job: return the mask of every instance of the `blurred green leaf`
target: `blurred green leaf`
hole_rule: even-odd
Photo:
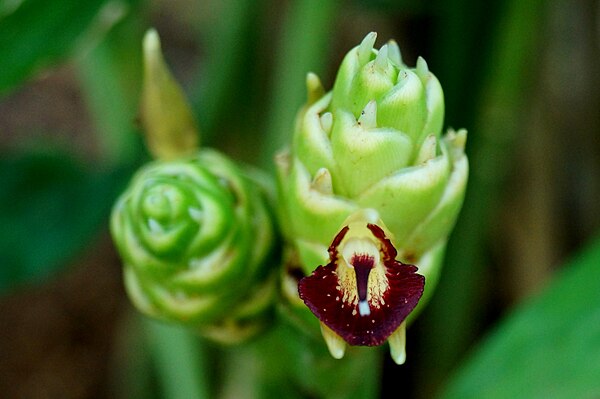
[[[443,398],[594,398],[600,398],[600,239],[597,239],[591,246],[569,264],[543,293],[522,306],[509,316],[472,357],[453,380]]]
[[[285,20],[280,46],[277,50],[276,71],[273,76],[274,81],[270,104],[268,108],[266,133],[261,142],[261,163],[263,167],[273,169],[273,156],[291,139],[296,114],[298,109],[306,99],[306,75],[309,71],[320,73],[327,61],[326,57],[335,28],[336,12],[341,3],[337,0],[301,0],[292,2]]]
[[[112,165],[131,162],[140,158],[140,154],[143,150],[142,135],[138,130],[136,120],[142,77],[142,37],[147,25],[143,8],[135,4],[137,0],[128,0],[132,6],[127,15],[112,27],[103,38],[76,62],[77,70],[82,93],[86,105],[94,122],[96,139],[99,145],[103,162]]]
[[[88,171],[68,155],[60,152],[41,151],[0,159],[0,244],[0,292],[4,291],[16,284],[28,281],[40,281],[73,257],[80,248],[91,239],[103,222],[107,220],[111,204],[119,190],[124,186],[124,179],[130,175],[121,171]]]
[[[426,391],[422,397],[429,398],[443,382],[480,330],[483,310],[488,296],[484,286],[487,265],[486,248],[490,241],[491,226],[495,226],[494,213],[502,199],[503,186],[521,136],[526,133],[522,122],[527,110],[525,94],[536,77],[536,62],[540,50],[539,43],[547,3],[534,0],[505,0],[494,7],[500,7],[490,40],[483,40],[489,48],[484,61],[484,78],[477,92],[477,112],[473,115],[474,123],[465,126],[469,131],[467,150],[470,166],[470,175],[463,209],[449,242],[445,265],[439,284],[423,318],[419,321],[423,327],[421,342],[426,349],[420,359],[420,384]],[[446,60],[442,65],[448,65],[449,88],[443,78],[444,91],[451,99],[445,103],[464,104],[457,95],[475,92],[474,88],[461,88],[465,79],[463,63],[467,54],[476,54],[462,47],[463,36],[482,41],[476,30],[464,26],[462,15],[471,15],[473,0],[453,0],[459,10],[442,25],[448,27],[444,43],[451,49],[438,50]],[[478,6],[478,15],[489,13],[489,7]],[[440,324],[446,327],[446,333],[441,335],[438,330]],[[457,120],[447,119],[452,126]]]
[[[0,94],[5,92],[40,68],[47,66],[71,49],[77,39],[92,21],[106,0],[55,0],[51,1],[41,0],[25,0],[12,12],[0,17],[0,72]]]

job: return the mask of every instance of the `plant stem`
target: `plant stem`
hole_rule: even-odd
[[[149,345],[163,393],[164,399],[198,399],[209,398],[209,386],[203,371],[205,369],[203,348],[200,340],[191,332],[183,327],[171,325],[145,318],[144,323],[145,335]]]

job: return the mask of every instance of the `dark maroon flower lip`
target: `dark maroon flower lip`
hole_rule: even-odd
[[[298,289],[300,297],[319,320],[351,345],[375,346],[380,345],[396,330],[416,306],[423,293],[425,281],[425,277],[417,273],[417,267],[396,260],[397,251],[381,227],[374,223],[353,224],[342,228],[333,241],[329,249],[330,260],[327,265],[318,267],[312,274],[300,280]]]

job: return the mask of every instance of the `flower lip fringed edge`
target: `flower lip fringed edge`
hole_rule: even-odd
[[[389,239],[381,220],[372,220],[377,213],[366,211],[352,215],[346,222],[329,247],[330,262],[325,266],[320,266],[309,276],[303,278],[299,284],[299,295],[309,308],[325,325],[351,345],[375,346],[383,344],[388,337],[398,329],[411,311],[415,308],[423,293],[425,278],[416,272],[417,266],[408,265],[396,260],[397,251]]]

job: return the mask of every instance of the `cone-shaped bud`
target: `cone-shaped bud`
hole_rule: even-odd
[[[146,33],[143,43],[144,65],[144,74],[141,105],[141,119],[145,132],[148,149],[155,158],[162,159],[172,159],[195,153],[199,145],[199,133],[195,119],[185,96],[177,82],[173,78],[162,56],[159,36],[155,30],[151,29]]]
[[[194,156],[170,161],[155,161],[139,171],[114,207],[111,222],[111,232],[125,267],[125,282],[128,293],[134,304],[143,312],[152,316],[193,326],[208,336],[223,341],[239,341],[256,332],[269,319],[275,294],[274,281],[268,277],[267,268],[273,240],[273,228],[260,186],[218,152],[204,150]]]
[[[332,243],[349,216],[362,209],[372,209],[377,215],[376,226],[387,225],[385,236],[397,253],[393,261],[402,264],[401,271],[413,267],[405,264],[415,264],[428,282],[421,304],[431,293],[437,280],[446,243],[461,206],[467,181],[468,165],[464,150],[466,131],[442,133],[444,102],[441,86],[423,59],[419,58],[414,69],[404,64],[397,44],[391,40],[378,51],[374,49],[376,33],[369,33],[359,46],[349,51],[342,61],[332,91],[317,99],[312,96],[298,114],[291,150],[278,158],[281,226],[292,248],[287,252],[295,274],[300,268],[306,278],[301,284],[300,295],[308,306],[330,330],[339,335],[350,344],[373,345],[389,340],[393,358],[400,364],[404,359],[404,335],[398,329],[408,313],[399,318],[378,310],[368,298],[387,298],[380,295],[385,284],[374,284],[371,279],[388,275],[374,270],[389,270],[376,249],[382,247],[378,239],[371,240],[374,232],[363,226],[363,233],[372,235],[369,240]],[[345,291],[350,305],[350,313],[327,307],[327,311],[338,315],[321,315],[323,301],[315,300],[312,295],[325,291],[333,269],[338,277],[348,276],[349,281],[367,280],[367,285],[338,285],[355,291]],[[331,246],[350,248],[369,254],[362,266],[341,268],[338,264],[351,262],[342,249],[338,250],[338,258],[331,258]],[[343,331],[344,326],[330,321],[342,319],[353,328],[364,327],[359,323],[372,315],[378,316],[368,337]],[[307,281],[316,282],[315,275],[323,279],[315,293]],[[284,279],[289,289],[290,282],[299,280],[292,276]],[[363,270],[365,275],[347,271]],[[392,279],[387,284],[397,289]],[[295,306],[301,301],[290,301]]]

